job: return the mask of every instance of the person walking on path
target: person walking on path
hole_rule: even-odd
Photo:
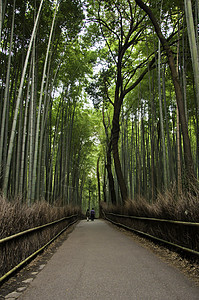
[[[87,221],[89,221],[90,214],[89,209],[87,209],[86,214]]]
[[[94,207],[93,209],[92,207],[91,214],[91,221],[94,221],[95,215]]]

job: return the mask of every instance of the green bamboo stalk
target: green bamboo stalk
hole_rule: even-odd
[[[192,5],[191,0],[184,0],[185,10],[186,19],[188,32],[188,36],[191,54],[193,71],[194,75],[195,87],[196,91],[196,95],[198,114],[199,112],[199,54],[197,49],[197,45],[195,31],[193,16],[192,9]]]
[[[10,75],[11,59],[12,55],[13,36],[14,31],[15,13],[15,4],[16,0],[14,0],[13,7],[13,13],[12,24],[10,42],[9,55],[8,62],[6,78],[6,84],[4,97],[3,110],[1,124],[1,129],[0,148],[0,172],[2,168],[3,151],[4,147],[4,137],[5,131],[6,113],[7,109],[9,100],[9,87]],[[2,1],[0,4],[0,10],[2,10]],[[0,18],[2,18],[2,11],[0,11]],[[0,27],[1,25],[2,19],[1,21],[0,19]],[[1,33],[1,27],[0,29],[0,35]],[[1,41],[1,37],[0,39]]]
[[[36,181],[37,173],[37,158],[38,154],[39,136],[39,129],[40,125],[41,109],[43,96],[44,86],[46,76],[46,72],[49,54],[52,36],[54,28],[55,19],[59,4],[57,4],[54,15],[53,19],[47,48],[46,52],[46,56],[44,65],[43,72],[41,87],[39,103],[37,119],[36,131],[35,144],[34,158],[33,169],[32,188],[31,197],[32,202],[35,198]],[[41,145],[40,145],[41,147],[43,146]]]
[[[1,40],[2,27],[3,23],[3,7],[2,0],[0,0],[0,42]]]
[[[10,170],[12,156],[14,145],[15,132],[17,123],[19,107],[20,105],[22,92],[23,90],[24,82],[27,68],[30,54],[32,46],[34,36],[35,36],[36,31],[41,10],[42,6],[44,0],[41,0],[39,8],[34,26],[31,36],[31,37],[25,61],[21,79],[19,90],[17,98],[14,116],[11,132],[11,134],[9,144],[7,160],[6,167],[5,176],[3,184],[3,192],[5,196],[7,196],[8,190],[8,185]]]

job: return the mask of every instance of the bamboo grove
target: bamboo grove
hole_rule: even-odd
[[[87,170],[91,161],[86,159],[88,152],[88,147],[92,151],[93,142],[89,139],[94,133],[94,125],[91,131],[92,120],[88,109],[81,110],[85,105],[82,91],[86,73],[90,73],[93,58],[92,53],[88,53],[85,48],[78,43],[78,34],[81,30],[83,19],[83,11],[81,3],[77,1],[9,1],[1,2],[1,107],[1,146],[0,150],[1,182],[1,188],[4,194],[10,197],[19,196],[30,204],[36,200],[43,198],[52,203],[58,200],[67,204],[71,203],[79,204]]]
[[[101,52],[101,56],[105,66],[97,80],[90,85],[89,91],[96,105],[102,109],[104,125],[106,136],[106,167],[109,180],[111,203],[119,202],[124,203],[128,198],[133,199],[144,197],[150,202],[154,202],[158,193],[174,188],[178,195],[187,190],[193,190],[198,187],[198,159],[199,155],[198,130],[198,81],[198,1],[158,1],[145,2],[137,0],[135,1],[98,1],[98,7],[92,20],[99,24],[105,45]],[[91,10],[91,17],[95,13]],[[112,159],[115,163],[113,168]]]
[[[106,202],[123,204],[127,199],[146,198],[151,204],[155,201],[158,193],[175,188],[176,194],[197,188],[199,173],[199,47],[199,0],[161,0],[155,1],[127,0],[90,0],[86,1],[72,0],[65,1],[35,0],[26,1],[14,0],[0,1],[0,65],[0,98],[1,133],[0,138],[0,188],[6,197],[12,198],[20,195],[22,200],[30,204],[39,199],[44,199],[53,204],[60,200],[63,204],[79,205],[92,194]],[[91,99],[94,106],[89,105]]]

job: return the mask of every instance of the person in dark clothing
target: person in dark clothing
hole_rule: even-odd
[[[91,221],[94,221],[95,216],[95,212],[93,207],[90,213]]]
[[[87,221],[89,221],[90,214],[89,209],[87,209],[86,214]]]

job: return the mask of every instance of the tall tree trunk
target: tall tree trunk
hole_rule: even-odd
[[[103,182],[103,198],[104,202],[107,202],[106,185],[107,185],[106,178],[106,166],[104,166]],[[106,158],[104,160],[106,165]]]
[[[55,132],[54,130],[53,144],[51,158],[51,163],[50,165],[48,177],[49,177],[48,184],[49,187],[52,186],[51,188],[51,192],[53,188],[52,184],[53,180],[53,173],[54,168],[53,166],[54,158],[56,154],[56,150],[55,152],[56,147],[55,146],[57,142],[58,144],[58,130],[61,117],[61,108],[63,108],[63,94],[60,98],[59,107],[57,113],[56,119]],[[48,198],[47,196],[48,202],[52,202],[53,198],[52,194],[48,193]]]
[[[197,45],[195,33],[195,29],[192,11],[192,7],[191,0],[184,0],[185,8],[185,12],[187,24],[188,34],[190,48],[191,54],[193,71],[194,75],[195,86],[196,92],[196,96],[198,113],[199,115],[199,54],[197,49]]]
[[[100,157],[98,157],[97,164],[97,174],[98,188],[98,198],[99,206],[100,208],[101,198],[100,183],[100,179],[99,166]]]
[[[132,119],[131,129],[131,133],[130,150],[130,159],[129,174],[129,178],[130,194],[130,198],[133,199],[134,195],[134,176],[133,178],[134,164],[133,154],[134,144],[134,132],[133,121]]]
[[[116,87],[116,93],[114,107],[114,112],[112,124],[111,138],[112,142],[112,146],[113,154],[115,169],[120,190],[123,203],[127,200],[128,196],[127,188],[122,171],[121,164],[119,156],[118,144],[119,138],[120,127],[119,123],[119,119],[121,108],[122,100],[124,99],[118,99],[119,95]]]
[[[22,137],[23,129],[22,131],[23,115],[23,105],[21,101],[20,108],[19,117],[18,128],[18,132],[16,142],[16,148],[17,152],[16,159],[16,165],[15,182],[15,189],[14,193],[16,197],[18,195],[19,185],[20,173],[21,169],[20,166],[20,162],[22,158],[21,156],[22,150],[22,141],[23,135]]]
[[[173,182],[174,178],[175,178],[174,171],[174,162],[172,153],[171,149],[171,145],[169,129],[169,125],[167,113],[167,109],[166,94],[165,77],[165,67],[162,74],[163,89],[164,105],[165,118],[166,122],[167,141],[168,147],[167,151],[168,155],[167,173],[168,179],[168,183]]]
[[[116,198],[115,187],[114,178],[112,172],[111,163],[112,165],[111,160],[111,143],[109,140],[108,144],[107,155],[107,164],[106,166],[108,174],[109,186],[111,197],[111,201],[113,205],[116,205]]]
[[[199,178],[199,121],[197,112],[194,114],[196,114],[195,119],[195,123],[194,121],[195,125],[196,139],[196,168],[197,178]]]
[[[5,135],[6,120],[6,116],[8,108],[9,98],[10,79],[10,75],[11,59],[12,55],[13,35],[14,31],[15,13],[15,4],[16,0],[14,0],[13,7],[13,11],[12,24],[10,40],[9,54],[8,61],[6,77],[6,82],[4,98],[3,105],[3,109],[1,121],[1,125],[0,152],[0,176],[3,177],[3,168],[2,163],[3,155],[3,151],[5,143],[4,135]],[[2,1],[0,4],[0,10],[1,15],[0,15],[2,18]],[[1,27],[0,29],[0,35],[1,33]],[[1,24],[2,20],[0,20],[0,22]],[[1,42],[1,37],[0,40]]]
[[[0,0],[0,42],[1,40],[2,27],[4,26],[2,26],[3,24],[3,7],[2,0]]]
[[[146,161],[146,149],[145,140],[146,142],[145,133],[145,129],[143,117],[143,113],[142,112],[141,123],[141,132],[142,138],[141,142],[142,148],[142,168],[143,172],[142,177],[143,178],[142,181],[142,193],[145,198],[147,195],[147,178]]]
[[[140,98],[139,100],[137,112],[136,125],[136,192],[139,197],[141,196],[141,167],[140,150],[140,132],[139,115],[140,112],[139,109]]]
[[[25,108],[24,117],[23,134],[22,142],[21,155],[20,173],[19,190],[19,194],[23,196],[24,196],[24,182],[25,172],[24,174],[25,168],[25,156],[27,140],[27,131],[28,115],[29,99],[28,101],[30,90],[30,74],[29,75],[28,82],[28,86],[27,91]],[[30,68],[30,73],[31,73],[32,68]],[[26,187],[25,190],[26,192]]]
[[[177,150],[177,185],[178,195],[181,195],[182,193],[182,182],[181,165],[181,146],[180,125],[179,114],[179,110],[177,106],[176,116],[177,120],[176,128],[177,132],[176,136]],[[178,26],[178,34],[177,51],[177,72],[179,75],[179,46],[180,48],[179,39],[179,23]]]
[[[176,135],[177,142],[176,140],[177,144],[177,183],[178,195],[181,195],[182,191],[182,183],[181,166],[181,145],[180,132],[179,119],[179,115],[178,106],[177,109],[177,113],[176,111],[177,117],[177,125],[176,123],[177,129],[177,137]]]
[[[49,104],[50,104],[52,89],[48,94],[48,88],[50,67],[51,57],[49,60],[48,73],[47,71],[46,81],[46,85],[44,95],[44,111],[42,117],[40,135],[39,155],[38,160],[38,174],[37,183],[38,181],[37,187],[37,191],[36,195],[38,200],[40,196],[40,193],[41,195],[43,190],[41,181],[45,178],[42,177],[42,173],[44,173],[45,166],[42,163],[42,156],[45,156],[45,152],[43,148],[43,145],[46,135],[47,120],[49,111]],[[43,158],[43,162],[45,161]]]
[[[148,64],[148,74],[149,92],[149,97],[151,105],[150,107],[151,111],[151,114],[149,109],[149,115],[151,115],[151,119],[150,134],[151,153],[151,170],[150,174],[151,192],[151,202],[153,203],[155,199],[155,175],[154,156],[154,138],[155,140],[154,133],[155,129],[154,128],[155,112],[154,107],[154,93],[152,93],[152,87],[151,73],[149,63]],[[148,42],[147,44],[147,52],[148,50]],[[152,76],[153,79],[154,76]],[[152,74],[153,75],[153,72]]]
[[[1,38],[3,26],[4,18],[7,4],[7,0],[0,0],[0,40],[1,42]]]
[[[160,42],[159,40],[158,47],[158,87],[159,101],[160,119],[161,139],[162,141],[163,162],[163,171],[164,185],[164,189],[167,190],[167,163],[166,152],[165,141],[164,128],[163,117],[162,100],[161,82],[161,53],[160,46]]]
[[[188,121],[187,110],[187,92],[186,85],[187,87],[186,72],[187,66],[186,59],[187,55],[186,51],[187,53],[187,48],[185,44],[186,41],[187,43],[185,36],[185,21],[183,21],[183,32],[182,41],[183,53],[183,57],[182,62],[183,68],[182,72],[184,73],[182,74],[183,80],[183,96],[185,111],[186,120]]]
[[[116,205],[116,198],[115,189],[114,178],[112,172],[111,163],[111,149],[112,145],[111,144],[111,140],[109,140],[108,131],[108,129],[105,122],[104,111],[104,106],[102,111],[103,117],[103,123],[105,130],[107,145],[107,150],[106,148],[107,156],[107,162],[106,167],[108,175],[109,186],[111,197],[111,201],[113,205]]]
[[[29,133],[29,158],[28,185],[28,189],[27,198],[28,203],[29,207],[31,203],[32,181],[33,168],[34,154],[33,140],[34,124],[34,112],[35,92],[35,39],[34,39],[32,55],[32,75],[31,94],[30,100],[29,119],[29,126],[30,130]]]
[[[57,4],[54,14],[54,15],[51,27],[48,43],[44,65],[42,78],[39,103],[37,118],[36,132],[35,143],[34,159],[33,172],[32,192],[31,198],[33,202],[33,200],[35,200],[36,185],[37,171],[37,165],[38,163],[37,158],[38,154],[39,138],[39,129],[40,125],[41,109],[43,96],[45,79],[46,77],[46,72],[49,55],[50,48],[52,36],[54,28],[55,19],[58,7],[60,6]],[[41,140],[40,146],[42,147],[42,142]],[[38,184],[39,186],[39,181]]]

